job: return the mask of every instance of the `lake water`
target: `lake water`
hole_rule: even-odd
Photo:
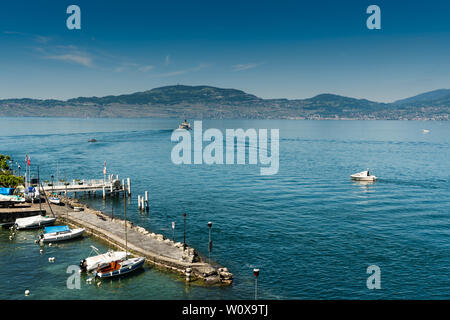
[[[47,248],[42,255],[34,242],[39,231],[20,232],[14,241],[9,241],[9,230],[0,230],[0,299],[23,299],[25,289],[32,291],[28,299],[252,299],[254,294],[253,267],[259,267],[258,298],[265,299],[404,299],[450,298],[450,169],[450,123],[414,121],[289,121],[217,120],[203,121],[203,128],[217,128],[224,132],[228,128],[280,128],[280,167],[277,175],[261,176],[258,165],[174,165],[169,157],[175,143],[170,141],[171,133],[181,120],[159,119],[78,119],[0,118],[0,153],[9,154],[23,166],[26,152],[30,156],[34,173],[39,163],[41,179],[46,180],[59,169],[59,178],[102,178],[103,162],[107,162],[108,171],[132,180],[132,198],[128,204],[127,217],[135,223],[172,238],[171,222],[175,220],[175,239],[181,242],[183,237],[183,212],[187,212],[187,242],[204,254],[208,253],[208,221],[212,222],[213,253],[212,259],[229,268],[235,278],[231,287],[201,287],[186,284],[176,276],[147,267],[138,274],[118,280],[106,281],[99,287],[85,283],[86,276],[82,277],[80,290],[66,289],[67,268],[89,254],[91,244],[105,251],[106,245],[89,237]],[[103,201],[99,192],[98,198],[80,197],[91,206],[116,215],[122,214],[123,202],[119,199]],[[381,268],[381,290],[370,290],[366,288],[367,268],[372,264]],[[378,182],[365,185],[350,181],[349,175],[367,168],[380,178]],[[137,210],[137,197],[146,190],[150,193],[150,212],[143,214]],[[55,263],[48,263],[48,257],[55,257]],[[97,143],[87,143],[90,138],[98,139]],[[431,131],[424,135],[423,128]]]

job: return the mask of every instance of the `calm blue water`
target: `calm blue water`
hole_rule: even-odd
[[[171,237],[171,222],[176,221],[175,237],[181,242],[183,235],[183,212],[187,213],[187,242],[206,255],[208,248],[208,220],[213,222],[213,259],[228,267],[236,278],[232,287],[208,288],[187,285],[175,276],[146,267],[140,274],[117,281],[104,282],[101,287],[87,285],[82,278],[81,290],[66,289],[66,268],[90,253],[90,243],[106,251],[106,245],[89,238],[45,249],[42,256],[33,241],[39,232],[23,232],[12,242],[8,240],[9,230],[0,231],[0,299],[23,299],[25,289],[29,289],[33,299],[252,299],[254,292],[252,269],[259,266],[261,272],[258,283],[259,299],[404,299],[450,298],[450,169],[450,122],[364,121],[203,121],[203,128],[214,127],[223,131],[227,128],[280,128],[280,170],[276,176],[261,176],[257,165],[173,165],[169,157],[174,144],[170,140],[171,131],[179,124],[179,120],[148,119],[38,119],[32,118],[4,119],[0,120],[0,153],[7,153],[23,163],[26,153],[31,156],[33,168],[39,163],[42,178],[47,179],[56,172],[57,162],[61,178],[102,178],[103,161],[107,161],[108,170],[124,178],[131,177],[133,195],[126,215],[135,223]],[[123,202],[117,200],[83,197],[90,205],[109,213],[122,214]],[[373,263],[381,268],[381,290],[368,290],[366,286],[366,268]],[[370,168],[380,179],[376,184],[364,185],[349,181],[349,174]],[[137,195],[150,191],[150,213],[142,214],[137,211]],[[89,138],[96,138],[98,143],[86,143]],[[55,263],[48,263],[48,257],[55,257]],[[423,134],[422,129],[428,129],[431,133]]]

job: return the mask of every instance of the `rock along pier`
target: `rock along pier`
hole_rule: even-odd
[[[210,264],[203,260],[195,249],[187,246],[183,249],[183,243],[173,241],[160,234],[156,234],[136,225],[127,220],[127,244],[128,250],[132,255],[145,257],[147,263],[164,270],[175,272],[184,276],[187,282],[193,282],[208,285],[231,285],[233,276],[225,267]],[[85,228],[87,233],[110,244],[115,247],[125,251],[125,221],[120,219],[112,218],[100,211],[92,209],[81,203],[77,199],[63,198],[66,206],[60,206],[52,205],[53,212],[59,221],[73,226]]]

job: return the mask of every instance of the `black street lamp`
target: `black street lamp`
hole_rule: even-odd
[[[52,196],[54,192],[54,186],[53,188],[54,182],[54,177],[55,176],[51,175],[51,179],[52,183],[51,181],[52,185]]]
[[[184,234],[183,249],[186,250],[186,215],[187,217],[186,213],[183,213],[184,223]]]

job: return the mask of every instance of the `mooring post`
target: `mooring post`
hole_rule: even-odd
[[[149,208],[148,195],[148,191],[145,191],[145,208],[148,212]]]
[[[175,226],[175,222],[173,220],[172,225],[172,229],[173,235],[172,239],[175,243],[174,234]]]
[[[189,282],[190,282],[191,273],[192,269],[190,268],[186,268],[186,281]]]
[[[103,193],[103,199],[106,199],[106,193],[105,186],[102,187]]]
[[[255,300],[257,300],[257,281],[259,274],[259,269],[254,269],[253,271],[255,278]]]
[[[138,209],[141,210],[141,197],[142,196],[138,195]]]
[[[127,178],[128,195],[128,197],[131,197],[131,182],[130,178]]]

